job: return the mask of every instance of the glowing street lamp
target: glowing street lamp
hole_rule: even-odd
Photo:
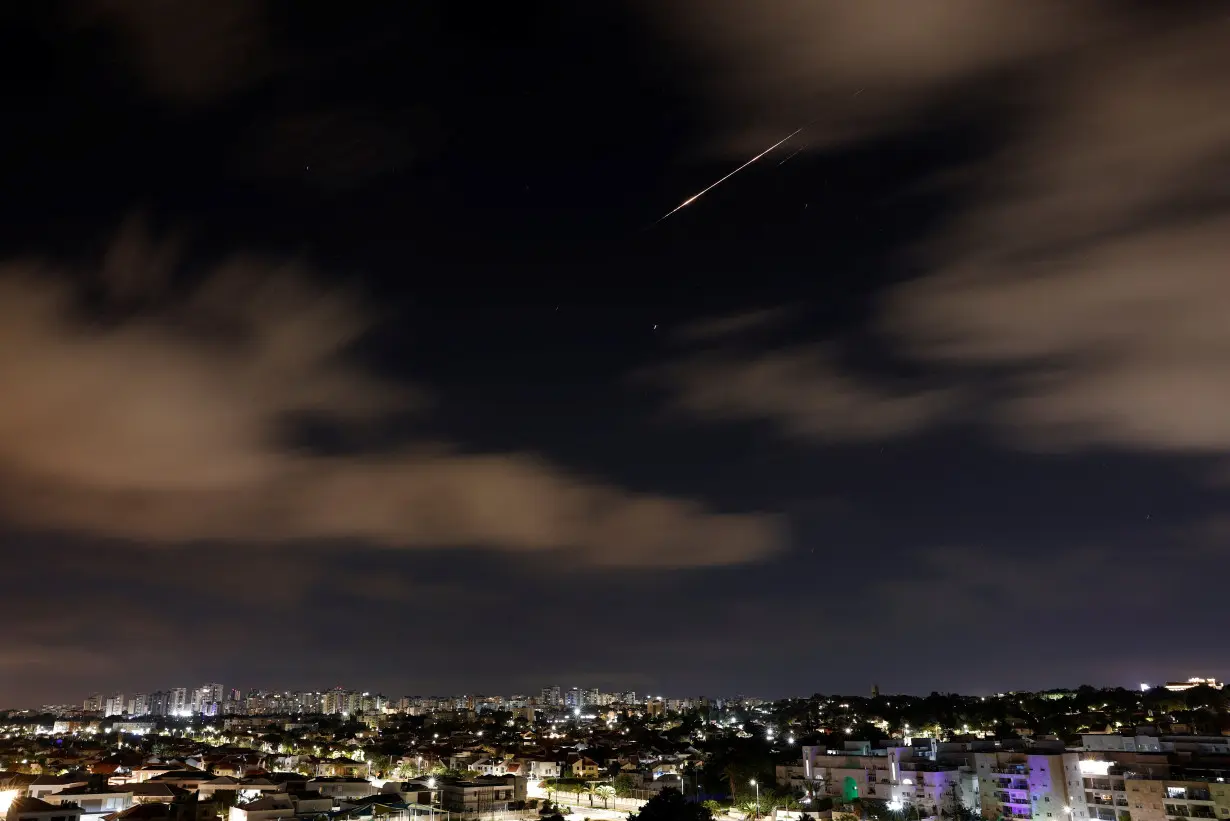
[[[759,819],[759,790],[758,783],[756,779],[751,779],[750,783],[755,789],[755,810],[756,818]]]

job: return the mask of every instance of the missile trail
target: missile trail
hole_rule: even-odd
[[[800,128],[746,162],[742,165],[687,199],[679,205],[659,218],[654,224],[659,223],[695,201],[714,188],[757,161],[801,132],[804,128]]]
[[[788,162],[800,153],[804,149],[800,147],[787,157],[777,164],[779,167],[784,164]]]

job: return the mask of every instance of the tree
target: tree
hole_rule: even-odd
[[[598,786],[595,790],[595,792],[604,802],[604,808],[609,808],[610,799],[614,797],[616,793],[616,791],[614,787],[608,784]]]
[[[700,804],[688,802],[679,791],[672,788],[665,788],[645,804],[638,812],[628,814],[629,821],[712,821],[712,816],[708,808]]]
[[[408,780],[417,776],[420,774],[418,768],[412,762],[404,761],[395,767],[393,773],[395,780]]]
[[[213,792],[212,799],[219,808],[223,811],[221,814],[226,817],[230,808],[235,806],[237,802],[238,794],[237,790],[229,789],[218,789]]]
[[[725,766],[722,771],[722,775],[728,779],[730,794],[733,798],[737,793],[736,782],[741,782],[743,778],[743,773],[741,769],[733,763]]]
[[[632,797],[634,792],[638,787],[639,783],[635,777],[627,773],[623,773],[616,776],[614,780],[614,787],[617,795],[621,797]]]
[[[799,801],[795,796],[789,793],[784,793],[775,796],[774,801],[770,809],[777,808],[781,808],[788,811],[795,811],[799,809]]]
[[[715,819],[724,813],[724,806],[715,800],[707,800],[702,802],[702,806],[706,808]]]
[[[591,808],[593,808],[595,795],[597,794],[597,789],[595,785],[591,784],[586,784],[579,787],[579,793],[588,796]]]

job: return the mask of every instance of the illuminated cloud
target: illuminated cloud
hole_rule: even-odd
[[[1230,326],[1223,320],[1230,308],[1230,212],[1222,185],[1230,160],[1230,52],[1224,47],[1228,22],[1215,6],[1156,7],[1104,16],[1065,3],[931,2],[905,17],[894,2],[862,3],[786,3],[771,14],[735,1],[672,6],[674,30],[693,36],[696,58],[729,93],[714,106],[728,118],[727,142],[759,142],[764,135],[745,131],[750,120],[774,130],[818,115],[817,131],[836,141],[913,128],[921,108],[965,94],[974,102],[987,99],[972,89],[995,87],[995,108],[1008,118],[993,149],[946,179],[965,205],[915,252],[925,275],[887,293],[875,327],[897,355],[978,404],[978,419],[1003,429],[1010,444],[1072,450],[1092,446],[1189,451],[1230,450]],[[786,428],[870,437],[944,418],[941,406],[851,389],[863,380],[800,349],[680,371],[681,407],[706,415],[777,418]]]
[[[808,346],[756,352],[737,350],[685,356],[646,375],[647,380],[667,390],[671,409],[710,421],[766,421],[792,435],[822,441],[871,440],[898,435],[929,426],[951,411],[956,397],[947,390],[899,390],[844,372],[824,348]]]
[[[946,368],[990,371],[1005,386],[998,419],[1038,444],[1066,448],[1105,444],[1151,449],[1220,450],[1230,449],[1230,422],[1223,410],[1230,399],[1230,328],[1224,321],[1230,302],[1225,260],[1230,259],[1230,213],[1220,185],[1230,154],[1230,92],[1221,80],[1230,69],[1230,55],[1224,47],[1225,19],[1190,21],[1101,44],[1074,61],[1073,71],[1042,71],[1032,115],[1017,137],[988,163],[971,189],[972,205],[929,249],[935,272],[890,294],[881,327],[913,355]]]
[[[953,88],[972,77],[1055,52],[1087,35],[1086,13],[1057,0],[1018,3],[1007,0],[919,0],[906,15],[894,0],[866,0],[856,3],[819,3],[808,0],[781,0],[770,7],[733,0],[685,0],[673,3],[645,3],[644,9],[688,59],[697,82],[728,126],[718,139],[719,145],[741,151],[779,139],[771,135],[810,122],[809,140],[838,142],[903,124],[936,94]]]
[[[105,280],[114,287],[106,321],[85,321],[68,281],[37,263],[11,263],[0,274],[0,383],[10,387],[0,408],[0,509],[7,520],[29,528],[53,529],[160,544],[210,541],[255,544],[352,538],[391,549],[477,547],[528,554],[558,552],[565,562],[586,565],[685,567],[739,563],[767,556],[780,546],[776,522],[767,516],[718,514],[697,502],[629,491],[565,470],[527,453],[467,453],[441,442],[421,442],[393,453],[324,456],[282,446],[277,433],[288,416],[305,413],[346,425],[359,425],[391,415],[422,413],[429,403],[423,392],[375,380],[345,361],[346,348],[368,328],[367,319],[352,301],[310,285],[305,271],[249,257],[224,263],[188,295],[155,297],[135,283],[157,282],[168,255],[127,235],[113,254]],[[116,270],[141,270],[140,277],[116,277]]]

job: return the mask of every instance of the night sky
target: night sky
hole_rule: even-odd
[[[70,702],[96,691],[144,691],[216,681],[244,689],[349,687],[401,694],[535,691],[548,684],[700,695],[1008,689],[1230,675],[1225,646],[1230,424],[1230,12],[1223,2],[1077,4],[1045,0],[802,0],[615,3],[324,3],[87,1],[4,5],[0,11],[0,539],[5,557],[0,600],[0,707]],[[800,127],[802,133],[666,220],[660,215]]]

